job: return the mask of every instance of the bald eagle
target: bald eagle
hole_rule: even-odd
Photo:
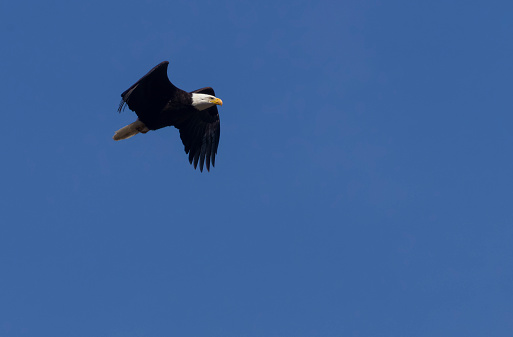
[[[169,62],[164,61],[153,68],[137,82],[121,94],[122,99],[118,109],[119,113],[127,106],[138,115],[138,120],[116,131],[113,137],[115,141],[129,138],[139,133],[143,133],[169,126],[174,126],[179,130],[181,139],[185,148],[185,152],[189,155],[189,161],[196,169],[198,162],[201,172],[206,161],[206,169],[210,171],[210,161],[215,167],[215,157],[219,143],[220,131],[220,122],[217,105],[222,105],[222,100],[216,97],[214,91],[210,86],[190,92],[179,89],[170,82],[167,75],[167,69]]]

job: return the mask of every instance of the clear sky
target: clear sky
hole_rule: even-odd
[[[0,336],[103,337],[217,336],[221,337],[442,336],[513,336],[513,96],[513,2],[509,1],[226,1],[48,1],[3,1],[0,6],[2,132],[0,256]],[[170,60],[168,75],[174,84],[188,91],[211,85],[225,104],[220,108],[221,136],[215,169],[201,173],[189,164],[176,129],[167,128],[114,143],[113,132],[136,119],[132,111],[116,112],[121,93],[162,60]]]

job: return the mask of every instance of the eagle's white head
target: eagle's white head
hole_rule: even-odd
[[[208,108],[214,105],[221,105],[223,104],[222,100],[211,95],[195,93],[192,93],[192,106],[196,108],[198,110],[203,110]]]

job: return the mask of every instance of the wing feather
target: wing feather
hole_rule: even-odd
[[[118,108],[119,113],[127,106],[133,111],[135,111],[139,118],[144,121],[145,117],[149,115],[159,113],[164,107],[173,95],[177,89],[169,80],[167,73],[168,61],[164,61],[156,66],[129,88],[121,94],[122,99]]]
[[[212,140],[211,129],[211,125],[209,125],[207,130],[208,130],[207,140],[206,145],[206,151],[205,155],[206,159],[206,166],[208,172],[210,168],[210,158],[212,151],[212,144],[211,146]],[[210,141],[210,142],[208,141],[209,139]]]

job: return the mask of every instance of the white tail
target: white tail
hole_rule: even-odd
[[[139,132],[144,133],[148,132],[149,130],[143,122],[139,120],[136,121],[122,128],[115,132],[113,139],[117,141],[120,140],[127,139],[139,133]]]

